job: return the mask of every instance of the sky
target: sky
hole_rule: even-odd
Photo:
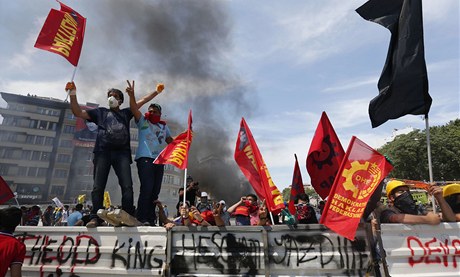
[[[421,116],[408,115],[373,129],[368,116],[368,106],[371,99],[378,95],[377,83],[386,58],[391,33],[381,26],[364,20],[354,11],[367,1],[361,0],[244,1],[172,0],[146,1],[66,0],[65,3],[87,18],[86,34],[78,68],[75,77],[80,105],[90,101],[106,105],[105,93],[108,88],[116,87],[124,91],[127,80],[136,80],[136,95],[143,95],[154,88],[157,82],[165,82],[166,90],[154,100],[163,105],[163,119],[186,125],[188,111],[192,108],[195,135],[191,152],[198,161],[218,152],[231,170],[237,170],[233,155],[240,122],[243,116],[249,125],[274,182],[281,191],[292,183],[295,153],[298,157],[304,183],[309,183],[305,160],[322,111],[326,112],[345,150],[352,136],[356,136],[372,147],[378,148],[390,139],[394,131],[410,127],[424,130],[425,122]],[[1,0],[0,5],[0,91],[25,95],[30,94],[65,99],[64,85],[72,76],[75,68],[61,56],[32,47],[50,9],[59,9],[59,4],[51,0]],[[442,125],[460,117],[459,62],[459,0],[423,0],[425,55],[428,70],[429,92],[433,100],[429,116],[429,126]]]

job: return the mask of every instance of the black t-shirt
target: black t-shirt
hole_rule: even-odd
[[[130,144],[130,140],[129,123],[133,116],[133,115],[129,108],[122,109],[117,111],[101,107],[96,109],[87,110],[87,112],[90,117],[90,121],[95,123],[98,127],[98,131],[95,146],[93,151],[94,153],[99,152],[117,150],[122,150],[131,151]]]

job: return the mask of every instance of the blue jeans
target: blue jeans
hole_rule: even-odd
[[[164,165],[153,164],[154,159],[150,158],[140,158],[136,160],[137,164],[138,173],[140,182],[140,192],[138,200],[137,209],[137,219],[142,222],[154,223],[156,219],[155,209],[155,205],[153,201],[157,200],[161,189],[162,182],[164,171]]]
[[[103,203],[104,194],[111,166],[114,170],[114,171],[118,178],[122,193],[122,209],[134,216],[133,193],[133,186],[130,166],[132,162],[130,151],[123,150],[119,151],[113,150],[115,151],[96,152],[93,159],[94,169],[94,177],[93,175],[94,183],[92,193],[91,192],[93,206],[90,218],[97,218],[97,211],[104,208]]]

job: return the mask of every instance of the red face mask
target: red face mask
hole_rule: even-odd
[[[155,115],[154,113],[150,112],[146,112],[144,116],[146,116],[144,117],[152,123],[152,124],[156,124],[160,122],[161,116],[162,115]]]
[[[244,203],[249,209],[250,214],[251,213],[253,213],[258,209],[258,205],[257,204],[253,204],[252,201],[248,200],[245,200]]]

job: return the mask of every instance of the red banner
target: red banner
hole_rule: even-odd
[[[311,179],[311,183],[317,193],[324,199],[328,196],[338,170],[344,156],[344,150],[325,112],[323,112],[312,141],[306,161],[306,167]]]
[[[0,204],[2,204],[14,197],[14,195],[12,191],[9,186],[4,179],[0,176]]]
[[[353,135],[343,161],[327,200],[326,205],[320,223],[344,237],[353,240],[361,217],[371,196],[380,183],[393,168],[384,156],[361,141]]]
[[[295,216],[296,210],[294,205],[298,194],[303,193],[305,193],[300,169],[296,155],[294,155],[295,157],[295,163],[292,182],[290,194],[289,209],[290,213]]]
[[[192,112],[190,109],[188,120],[188,129],[182,133],[177,136],[172,142],[168,144],[166,148],[162,151],[154,162],[156,164],[170,164],[180,169],[186,169],[188,162],[188,154],[192,141],[193,136],[192,127]]]
[[[77,67],[83,43],[85,29],[86,19],[74,10],[58,1],[62,7],[60,11],[53,9],[52,8],[40,32],[34,47],[61,55],[69,61],[73,65]]]
[[[254,139],[251,132],[244,119],[242,118],[236,145],[234,157],[236,162],[260,199],[265,199],[268,210],[277,214],[284,208],[284,203],[280,192],[272,180],[265,163]]]

